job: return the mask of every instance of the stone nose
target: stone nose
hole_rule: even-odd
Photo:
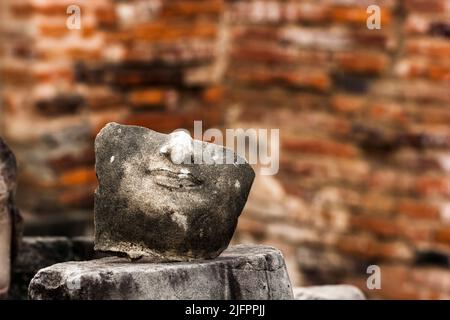
[[[170,159],[172,163],[177,164],[191,164],[194,151],[194,143],[192,138],[189,134],[184,131],[176,131],[169,134],[167,140],[160,149],[160,153],[166,156]]]

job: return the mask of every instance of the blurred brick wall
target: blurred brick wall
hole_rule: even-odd
[[[276,178],[259,177],[246,212],[240,221],[239,241],[262,241],[279,246],[287,256],[291,277],[298,283],[354,283],[366,290],[367,267],[372,264],[380,264],[382,275],[382,290],[368,292],[372,297],[395,298],[450,298],[450,292],[450,63],[450,0],[389,0],[379,1],[343,0],[299,1],[228,1],[233,38],[226,81],[232,90],[228,96],[233,107],[231,118],[235,126],[281,128],[282,146],[280,172]],[[382,8],[382,30],[370,30],[366,27],[367,7],[376,3]]]
[[[22,175],[20,193],[23,209],[46,215],[92,216],[92,194],[96,184],[92,145],[96,132],[108,121],[138,124],[166,132],[181,127],[191,128],[194,119],[205,121],[204,128],[220,125],[224,116],[228,127],[280,128],[282,143],[280,173],[274,177],[257,177],[248,205],[240,220],[235,241],[268,243],[283,249],[294,284],[353,283],[366,290],[366,266],[377,263],[382,269],[382,290],[368,292],[372,297],[395,298],[450,298],[450,292],[450,57],[450,0],[285,0],[145,0],[125,1],[3,0],[1,67],[3,92],[2,131],[19,156]],[[82,30],[66,29],[66,7],[76,3],[82,7]],[[367,6],[375,3],[382,7],[382,30],[366,29]]]
[[[221,51],[224,35],[222,23],[223,2],[218,0],[206,1],[122,1],[104,0],[90,1],[64,0],[24,1],[1,1],[5,7],[2,28],[3,43],[1,68],[3,89],[2,131],[8,141],[12,144],[21,164],[20,199],[23,210],[46,215],[53,213],[75,216],[78,210],[83,217],[83,210],[92,217],[93,193],[96,186],[93,145],[95,135],[109,121],[146,126],[158,131],[169,132],[177,128],[192,128],[194,119],[202,120],[209,126],[220,124],[222,92],[221,81],[224,66]],[[81,7],[81,30],[70,30],[66,27],[67,7],[73,4]]]

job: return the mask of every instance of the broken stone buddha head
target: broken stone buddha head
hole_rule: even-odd
[[[95,197],[95,250],[126,254],[131,258],[149,257],[155,261],[187,261],[197,259],[211,259],[216,257],[228,246],[236,227],[238,218],[246,202],[255,175],[253,170],[249,164],[230,150],[218,145],[194,140],[186,132],[175,132],[169,135],[156,132],[142,127],[121,125],[111,122],[101,130],[95,141],[96,169],[99,185]],[[195,161],[194,150],[201,151],[208,163]],[[230,164],[226,160],[231,158],[235,160]]]

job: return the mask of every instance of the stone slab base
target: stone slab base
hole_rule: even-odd
[[[231,246],[216,259],[191,262],[167,263],[154,263],[143,261],[132,262],[125,258],[109,257],[88,261],[76,261],[61,263],[40,270],[31,281],[29,288],[29,299],[36,299],[189,299],[196,299],[203,300],[216,299],[220,300],[227,299],[293,299],[293,292],[282,254],[279,250],[267,246],[247,245]]]

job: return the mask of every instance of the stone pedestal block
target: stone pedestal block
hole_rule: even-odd
[[[34,299],[214,299],[293,299],[293,292],[282,254],[279,250],[265,246],[238,245],[230,247],[215,259],[192,262],[155,263],[144,260],[133,262],[125,258],[112,257],[80,262],[75,261],[56,264],[39,271],[32,280],[29,287],[29,298]]]

